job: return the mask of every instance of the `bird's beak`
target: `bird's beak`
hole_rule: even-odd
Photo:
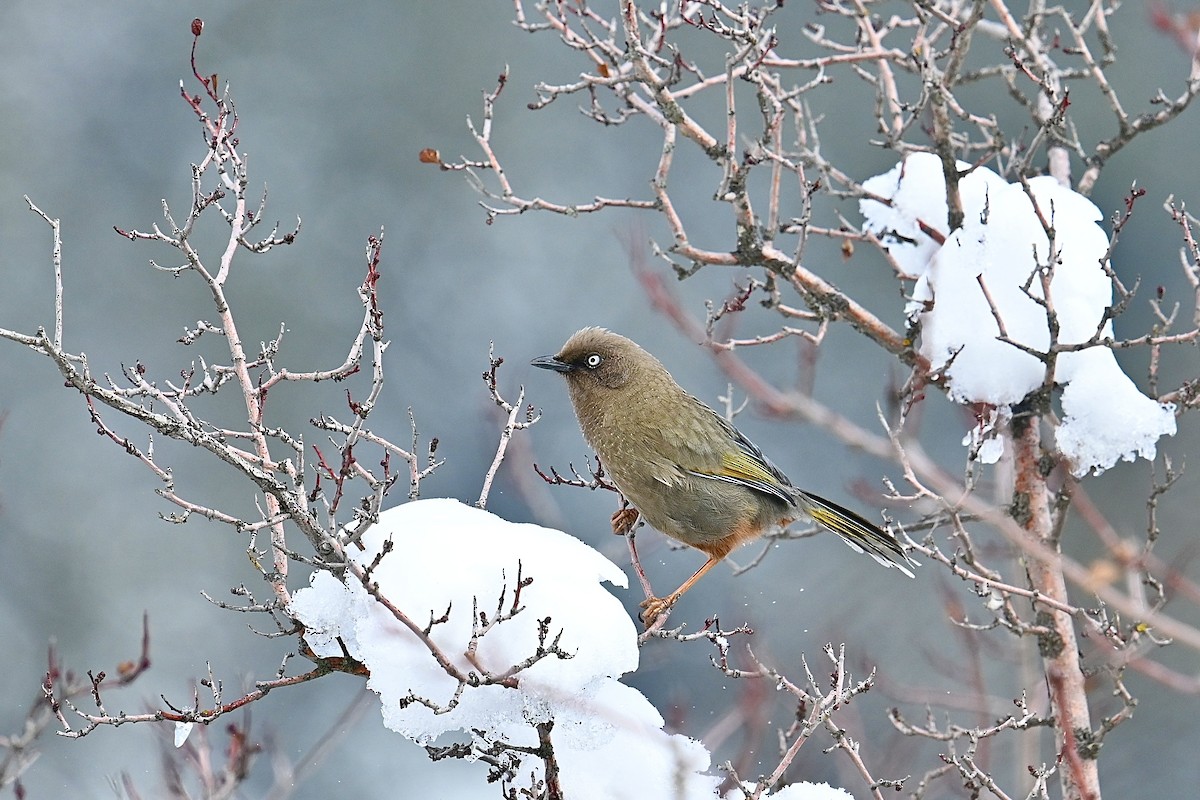
[[[530,363],[533,366],[544,369],[552,370],[561,373],[567,373],[573,370],[573,366],[560,360],[554,356],[548,355],[533,359]]]

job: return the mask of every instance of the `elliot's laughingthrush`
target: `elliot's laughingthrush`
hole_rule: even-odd
[[[730,422],[679,386],[662,364],[632,340],[601,328],[590,327],[573,334],[556,355],[536,358],[530,364],[563,374],[582,432],[615,485],[650,525],[669,536],[704,552],[709,558],[697,572],[666,598],[651,597],[642,603],[644,622],[649,625],[737,546],[806,515],[839,536],[854,549],[913,577],[908,565],[915,565],[894,535],[841,506],[796,487]]]

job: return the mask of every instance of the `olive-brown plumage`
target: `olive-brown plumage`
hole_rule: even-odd
[[[710,558],[698,572],[667,598],[649,598],[643,605],[646,625],[667,609],[706,572],[739,545],[776,526],[786,525],[804,513],[839,535],[858,551],[865,551],[887,566],[894,566],[912,576],[906,565],[912,563],[894,536],[844,508],[799,489],[727,420],[679,386],[656,358],[629,339],[601,328],[584,328],[571,337],[556,355],[534,359],[531,364],[563,374],[582,432],[618,488],[649,524],[671,537],[705,552]]]

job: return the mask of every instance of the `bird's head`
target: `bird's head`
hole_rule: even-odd
[[[660,362],[630,339],[602,328],[590,327],[581,330],[570,337],[556,355],[539,357],[530,361],[533,366],[558,372],[565,377],[573,393],[578,393],[588,398],[629,387],[648,387],[672,379]]]

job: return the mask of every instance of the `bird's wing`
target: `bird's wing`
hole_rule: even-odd
[[[795,490],[786,476],[766,458],[756,446],[730,423],[710,409],[705,408],[719,424],[733,446],[724,449],[720,454],[720,463],[713,471],[687,470],[690,474],[741,485],[778,498],[789,505],[797,505]]]

